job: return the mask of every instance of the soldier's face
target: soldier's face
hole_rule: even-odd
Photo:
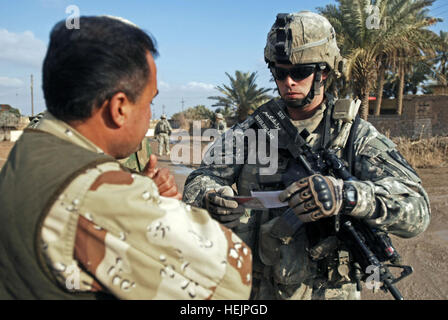
[[[126,125],[126,133],[128,142],[126,147],[128,155],[129,155],[138,150],[141,142],[148,130],[152,114],[151,111],[151,105],[152,101],[158,93],[157,86],[157,69],[153,57],[147,52],[147,60],[150,71],[150,78],[143,92],[132,107],[133,110],[129,120]]]
[[[285,100],[289,100],[302,99],[306,97],[312,86],[314,78],[314,73],[305,78],[300,80],[296,80],[292,79],[288,74],[284,80],[277,80],[276,78],[276,83],[278,87],[281,97]],[[289,70],[295,67],[294,65],[281,64],[277,64],[278,67]]]

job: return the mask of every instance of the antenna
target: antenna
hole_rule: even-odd
[[[30,87],[31,91],[31,106],[32,116],[34,116],[34,108],[33,93],[33,74],[31,74],[31,89]]]

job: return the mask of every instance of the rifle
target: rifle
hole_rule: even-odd
[[[413,272],[412,267],[400,264],[401,257],[393,246],[392,242],[387,233],[368,226],[364,221],[339,213],[335,218],[334,230],[337,237],[347,246],[354,257],[353,266],[355,270],[353,276],[356,282],[358,292],[362,289],[361,282],[368,279],[367,269],[372,266],[382,284],[381,288],[385,292],[389,291],[396,300],[403,300],[403,296],[394,284]],[[285,185],[289,185],[300,178],[299,172],[304,169],[309,176],[318,173],[327,175],[331,174],[345,181],[353,181],[358,179],[351,175],[344,163],[333,150],[323,150],[321,154],[314,152],[306,140],[309,133],[305,130],[299,133],[275,100],[264,105],[264,109],[259,110],[254,118],[264,130],[277,129],[288,136],[286,148],[295,160],[284,176]],[[302,227],[303,223],[289,207],[279,218],[271,230],[271,235],[279,239],[284,239],[292,236]],[[395,278],[388,268],[402,268],[400,275]]]

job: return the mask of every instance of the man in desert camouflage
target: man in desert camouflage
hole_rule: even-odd
[[[276,83],[281,98],[272,100],[259,108],[242,123],[237,124],[215,143],[218,147],[211,146],[200,167],[189,175],[185,184],[183,198],[186,203],[207,208],[215,219],[230,227],[251,247],[254,254],[252,299],[360,299],[352,272],[352,257],[348,249],[334,234],[336,215],[347,215],[363,221],[370,226],[403,238],[415,237],[426,229],[430,221],[430,207],[428,197],[417,174],[396,149],[395,144],[377,131],[371,124],[357,117],[348,117],[360,105],[357,101],[337,100],[324,90],[325,80],[330,76],[340,76],[344,62],[337,47],[335,30],[325,17],[311,12],[303,11],[295,14],[279,14],[268,35],[265,50],[265,59]],[[277,171],[269,176],[262,173],[265,166],[260,161],[254,164],[247,162],[252,141],[247,142],[242,149],[222,147],[229,141],[236,141],[251,129],[259,130],[263,128],[259,117],[274,104],[287,115],[284,121],[290,121],[301,133],[305,128],[310,133],[306,140],[316,154],[330,149],[343,159],[357,180],[346,181],[330,175],[310,175],[304,165],[298,167],[299,177],[288,182],[290,168],[294,168],[294,161],[287,146],[291,141],[279,132]],[[231,198],[236,192],[240,196],[250,196],[252,191],[279,191],[279,201],[286,202],[284,207],[257,210],[244,208]],[[291,210],[304,225],[291,237],[275,238],[274,228],[287,210]],[[336,111],[345,106],[350,106],[342,115]],[[240,155],[245,161],[238,163]]]
[[[123,159],[137,151],[148,129],[151,113],[150,105],[157,93],[157,70],[154,60],[157,53],[152,39],[137,26],[121,18],[103,17],[80,17],[81,29],[67,29],[63,20],[53,28],[43,68],[43,89],[48,111],[35,128],[28,128],[16,143],[0,173],[0,223],[3,227],[0,237],[0,299],[92,299],[109,298],[134,299],[248,299],[251,285],[251,251],[234,233],[209,217],[206,211],[182,203],[173,177],[166,168],[157,168],[155,155],[139,174],[122,166],[116,159]]]
[[[142,172],[149,160],[152,153],[152,149],[151,147],[149,138],[144,137],[137,151],[133,153],[128,157],[123,159],[118,160],[122,165],[134,171],[138,172]],[[30,116],[29,119],[30,121],[26,128],[38,128],[40,122],[47,112],[43,111],[45,112],[41,112],[35,116]]]

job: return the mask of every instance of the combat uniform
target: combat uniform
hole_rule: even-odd
[[[115,297],[125,299],[248,299],[251,283],[251,251],[236,235],[210,218],[205,210],[197,209],[176,200],[159,196],[157,187],[151,179],[128,170],[67,124],[47,114],[39,123],[36,129],[27,129],[14,147],[0,174],[0,190],[3,195],[0,199],[2,225],[8,225],[1,233],[0,298],[29,299],[33,298],[54,299]]]
[[[214,124],[214,129],[216,129],[220,134],[224,133],[227,129],[227,125],[225,119],[219,114],[220,115],[216,117],[216,120]]]
[[[142,172],[142,171],[148,162],[151,154],[152,154],[152,150],[149,138],[144,137],[137,152],[135,152],[128,157],[127,158],[118,160],[122,165],[130,169],[138,172]],[[40,113],[33,117],[30,117],[30,122],[27,126],[27,128],[37,128],[41,119],[48,113],[44,111]]]
[[[264,242],[270,240],[264,237],[275,220],[287,207],[266,210],[248,210],[240,219],[240,225],[233,229],[254,251],[254,279],[252,299],[360,299],[359,293],[345,274],[339,274],[338,269],[347,253],[343,245],[335,240],[335,246],[323,251],[319,259],[312,259],[308,250],[325,242],[325,235],[319,234],[319,228],[327,219],[307,224],[305,228],[301,228],[289,243],[281,245],[281,261],[274,265],[265,265],[267,254]],[[355,129],[352,150],[352,163],[353,173],[360,181],[345,182],[352,185],[356,189],[358,201],[350,215],[363,220],[371,226],[405,238],[416,236],[427,228],[430,220],[430,209],[428,196],[421,185],[421,181],[417,174],[398,152],[395,144],[379,132],[369,123],[360,119],[359,126]],[[225,186],[235,186],[239,195],[250,195],[252,191],[282,190],[288,187],[279,183],[264,184],[260,172],[261,164],[247,164],[248,150],[250,146],[244,145],[244,164],[235,164],[238,152],[234,143],[234,150],[210,147],[207,159],[222,159],[222,164],[201,164],[201,167],[190,174],[185,183],[183,199],[188,204],[204,207],[204,195],[206,191]],[[330,141],[336,137],[341,127],[340,121],[331,119],[329,128],[325,129],[327,116],[326,110],[336,103],[327,95],[327,99],[310,119],[292,122],[301,131],[306,128],[310,134],[307,139],[314,151],[319,151],[325,130],[330,135]],[[258,128],[253,116],[249,116],[243,123],[237,124],[227,131],[226,135],[234,138],[250,128]],[[287,150],[279,149],[278,174],[284,173],[291,157]],[[225,145],[224,136],[214,144]],[[234,164],[227,164],[226,159],[232,159]],[[286,108],[280,99],[279,103],[285,111]]]
[[[161,119],[157,124],[155,128],[154,135],[155,135],[157,139],[159,144],[158,149],[158,154],[162,156],[164,151],[168,156],[170,153],[170,137],[172,130],[171,126],[167,120],[165,119]]]

